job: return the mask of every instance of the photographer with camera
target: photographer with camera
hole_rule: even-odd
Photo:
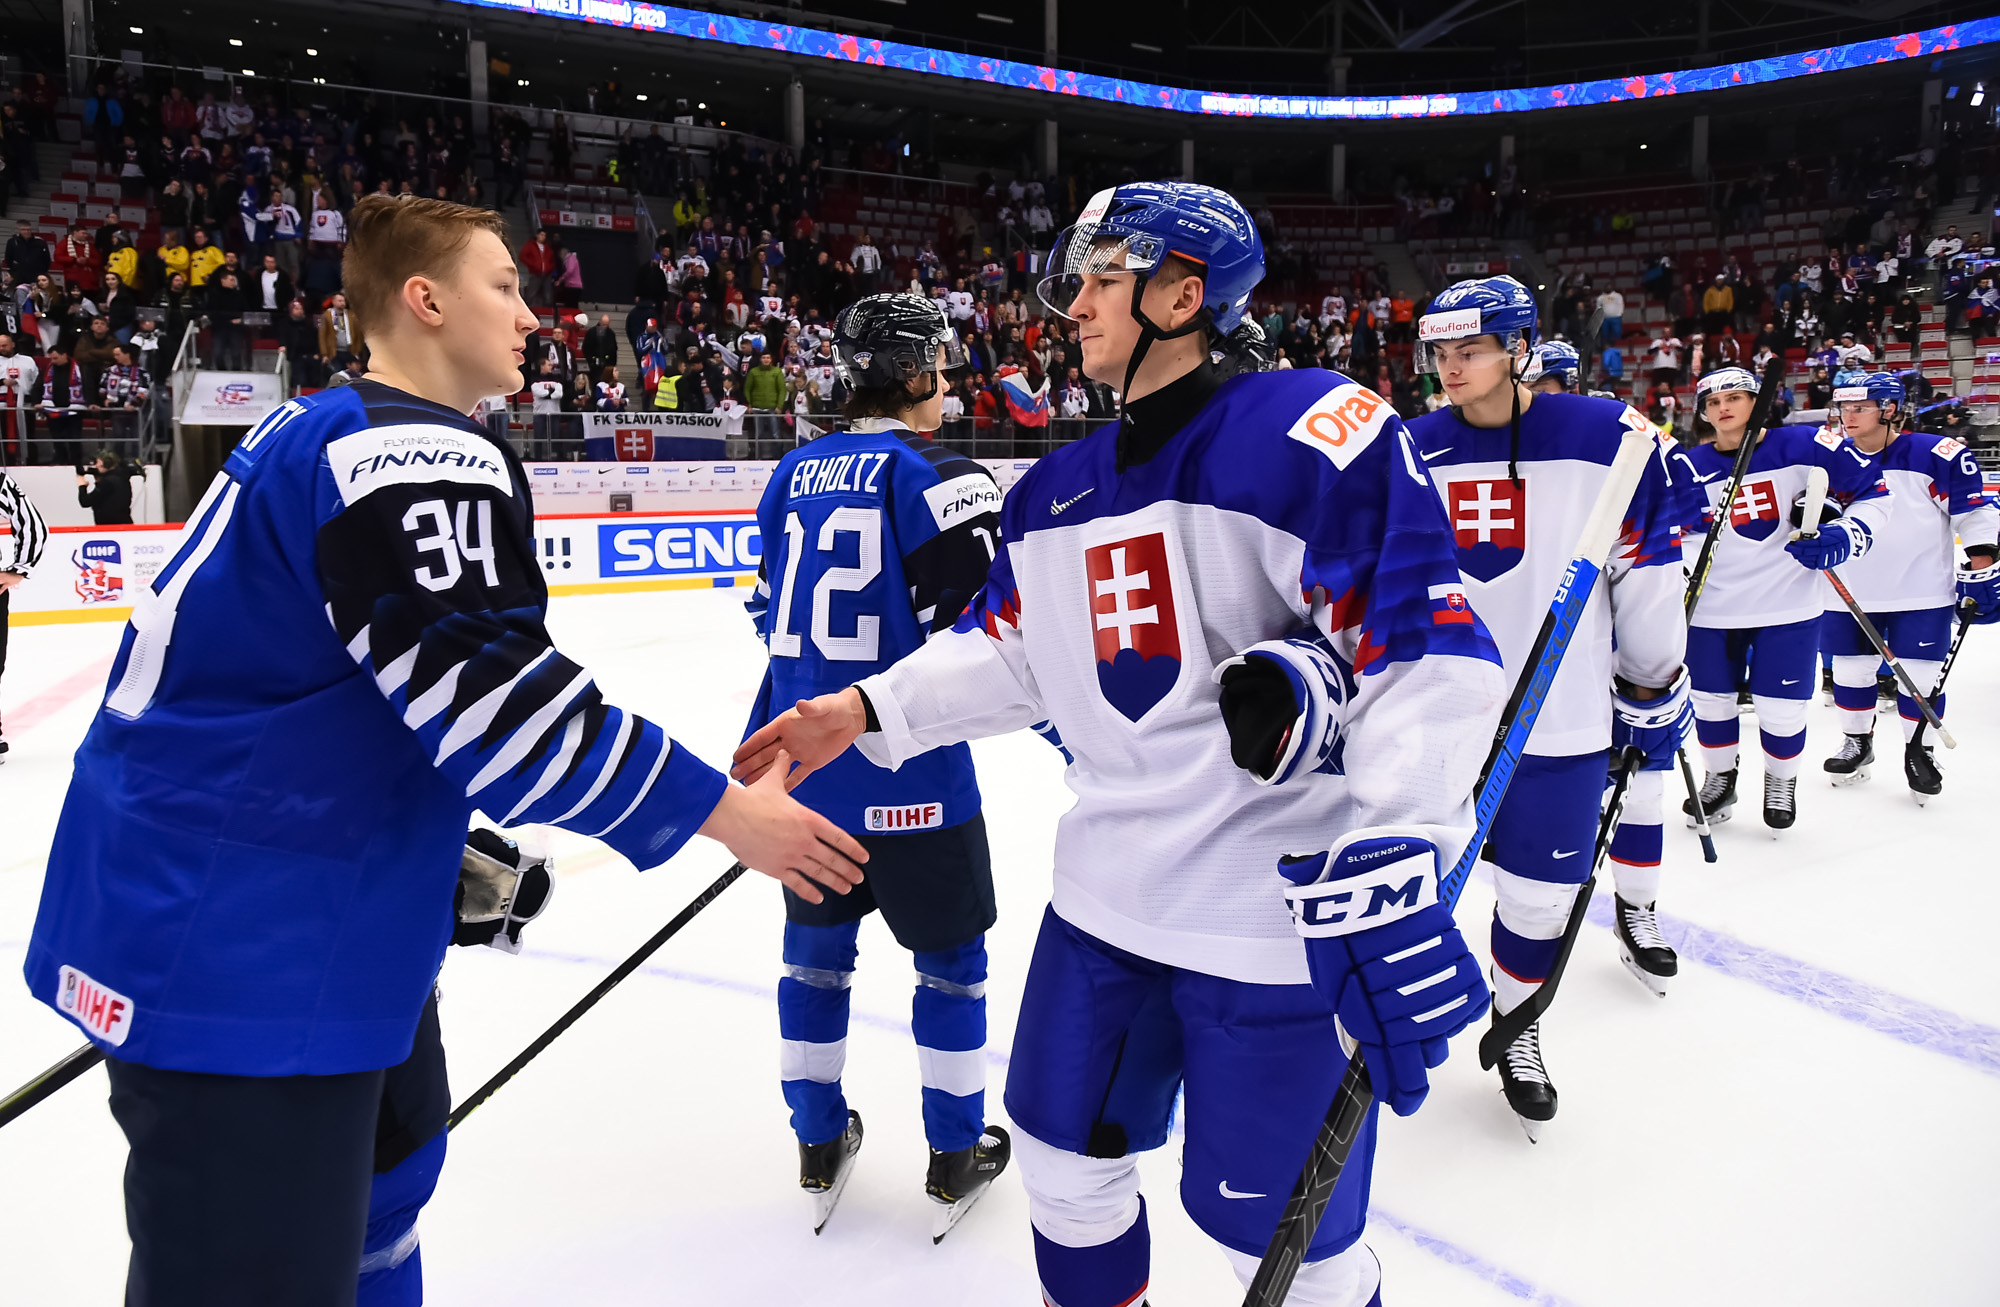
[[[132,478],[138,474],[137,468],[109,449],[99,451],[93,464],[76,466],[79,505],[92,510],[94,525],[132,525]]]

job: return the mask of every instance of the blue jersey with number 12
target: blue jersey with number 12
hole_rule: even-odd
[[[802,699],[836,691],[885,669],[923,644],[934,631],[947,630],[984,582],[997,540],[1000,492],[985,468],[900,426],[829,434],[788,454],[775,469],[757,513],[765,551],[755,595],[746,603],[771,660],[745,735]],[[968,746],[961,743],[927,752],[890,772],[850,750],[800,784],[794,796],[851,833],[886,834],[959,825],[979,812],[979,796]]]

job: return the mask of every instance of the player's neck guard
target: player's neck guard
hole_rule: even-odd
[[[1145,464],[1201,411],[1224,380],[1220,370],[1205,356],[1194,369],[1146,396],[1125,404],[1116,438],[1115,470],[1122,473],[1127,467]]]

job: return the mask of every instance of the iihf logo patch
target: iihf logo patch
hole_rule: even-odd
[[[1518,485],[1508,478],[1480,479],[1447,482],[1447,506],[1463,575],[1488,583],[1520,564],[1525,551],[1526,478]]]
[[[1175,609],[1169,547],[1165,534],[1157,531],[1089,548],[1085,554],[1097,677],[1106,700],[1123,716],[1136,723],[1166,698],[1178,683],[1183,669],[1181,636]]]

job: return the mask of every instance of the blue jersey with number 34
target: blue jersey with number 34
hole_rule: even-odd
[[[882,431],[831,433],[788,454],[775,469],[757,513],[765,550],[756,592],[746,604],[770,655],[769,669],[745,733],[753,731],[798,701],[841,689],[890,666],[952,623],[984,582],[995,546],[1001,493],[984,467],[899,426]],[[874,765],[852,749],[800,784],[794,796],[849,832],[884,834],[959,825],[980,810],[969,748],[960,743],[925,753],[892,772]]]

